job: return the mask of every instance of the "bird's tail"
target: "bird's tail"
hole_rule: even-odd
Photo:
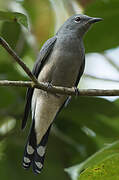
[[[45,155],[45,152],[47,143],[50,130],[51,126],[51,124],[49,127],[47,131],[43,137],[42,138],[39,144],[37,144],[36,137],[35,129],[34,126],[34,122],[36,121],[33,121],[33,122],[29,136],[26,144],[24,153],[23,162],[23,166],[25,169],[29,169],[31,165],[33,170],[33,171],[35,174],[39,174],[41,171],[43,167]]]

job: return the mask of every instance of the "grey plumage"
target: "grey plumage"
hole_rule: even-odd
[[[79,81],[83,73],[85,64],[85,52],[83,42],[83,36],[92,23],[102,20],[99,18],[93,18],[83,15],[78,14],[69,18],[61,27],[55,36],[49,39],[43,46],[41,50],[38,58],[35,64],[32,73],[37,77],[39,82],[46,82],[56,86],[73,87],[73,86],[77,87]],[[30,133],[28,137],[27,143],[25,149],[23,163],[23,167],[27,169],[32,165],[32,169],[36,174],[41,172],[43,165],[45,155],[45,151],[49,133],[53,121],[58,113],[64,105],[68,98],[67,95],[54,94],[48,93],[42,90],[37,89],[29,88],[27,92],[27,99],[24,116],[22,123],[22,130],[25,126],[30,110],[32,111],[32,124]]]

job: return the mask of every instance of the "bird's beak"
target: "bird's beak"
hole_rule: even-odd
[[[103,20],[102,18],[90,18],[88,22],[88,23],[92,24]]]

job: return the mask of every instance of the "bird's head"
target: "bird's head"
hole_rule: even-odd
[[[80,14],[76,14],[76,15],[71,16],[61,27],[58,32],[61,33],[68,33],[73,32],[71,33],[76,33],[80,36],[82,37],[88,30],[92,24],[93,24],[102,20],[102,18],[88,17],[90,16]]]

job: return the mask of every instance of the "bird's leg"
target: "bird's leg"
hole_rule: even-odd
[[[76,94],[76,97],[79,96],[80,92],[79,94],[79,90],[75,85],[74,89]]]
[[[66,108],[69,103],[71,99],[71,96],[69,96],[66,101],[65,104],[65,106]]]

